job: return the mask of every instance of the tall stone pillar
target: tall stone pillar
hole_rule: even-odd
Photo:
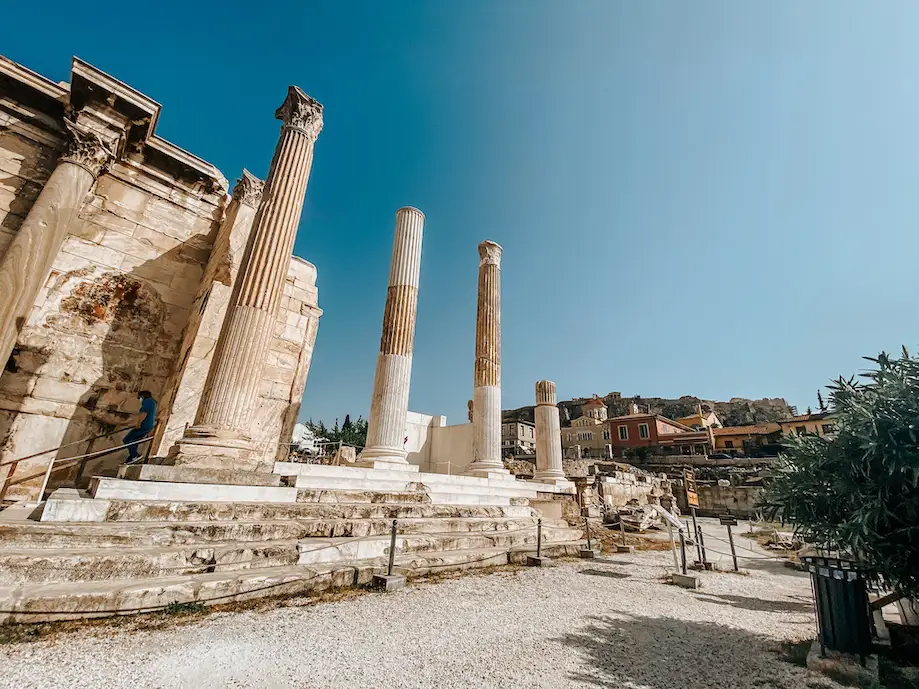
[[[92,130],[65,118],[68,142],[53,171],[26,217],[0,263],[0,365],[6,363],[15,345],[19,333],[60,249],[72,220],[82,207],[84,199],[102,170],[111,160],[113,147]]]
[[[552,483],[565,480],[562,461],[561,436],[556,394],[556,386],[554,382],[546,380],[536,382],[535,432],[536,436],[536,471],[534,475],[534,480],[547,483]]]
[[[475,476],[487,476],[496,473],[509,474],[504,468],[501,456],[501,403],[500,370],[501,334],[500,321],[500,263],[502,248],[492,241],[483,241],[478,247],[480,258],[476,330],[476,353],[474,373],[473,420],[473,461],[465,473]]]
[[[228,307],[262,195],[264,183],[244,168],[241,177],[234,187],[221,224],[217,232],[204,274],[192,307],[192,313],[187,324],[181,349],[183,366],[175,372],[165,386],[166,394],[160,401],[158,416],[160,431],[154,442],[154,454],[165,454],[183,435],[185,429],[194,423],[213,354]]]
[[[302,209],[313,156],[314,145],[322,126],[322,106],[295,86],[290,86],[286,100],[275,114],[283,123],[260,204],[208,374],[194,425],[187,429],[177,448],[175,465],[253,469],[259,454],[253,451],[250,425],[251,413],[256,404],[267,347],[273,332]]]
[[[404,443],[408,406],[416,315],[424,217],[423,212],[411,207],[398,209],[380,347],[376,368],[368,427],[366,446],[361,455],[362,462],[381,462],[408,467]]]

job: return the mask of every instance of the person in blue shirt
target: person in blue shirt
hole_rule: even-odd
[[[129,456],[125,464],[135,464],[141,459],[140,448],[143,444],[134,442],[147,437],[154,429],[156,420],[157,404],[149,391],[145,390],[137,393],[141,401],[140,412],[141,419],[138,427],[131,430],[127,433],[124,439],[124,444],[135,443],[127,447]]]

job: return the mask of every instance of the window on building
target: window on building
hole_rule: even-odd
[[[619,439],[625,441],[623,440],[628,440],[628,427],[624,425],[618,426]]]
[[[806,431],[806,426],[799,426],[795,428],[795,432],[800,435],[806,434],[807,430]]]
[[[588,432],[586,433],[587,437],[587,440],[592,440],[593,438],[593,432]]]
[[[725,440],[725,448],[733,448],[734,446],[733,441],[731,440]]]
[[[641,439],[647,439],[650,437],[649,430],[649,426],[647,423],[639,424],[639,435]]]
[[[611,439],[611,435],[609,430],[607,429],[603,430],[602,434],[603,440],[609,440]]]
[[[529,436],[530,438],[534,438],[535,434],[535,430],[533,427],[529,427]]]
[[[569,443],[572,439],[572,435],[569,431],[567,434],[567,440]]]
[[[831,434],[836,432],[836,428],[835,424],[830,423],[830,424],[822,424],[822,430],[824,434]]]

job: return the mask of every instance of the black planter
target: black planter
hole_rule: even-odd
[[[810,573],[816,606],[821,650],[824,655],[827,649],[859,656],[863,665],[871,650],[871,626],[867,590],[868,572],[857,563],[846,559],[816,556],[803,556],[802,560],[807,566]]]

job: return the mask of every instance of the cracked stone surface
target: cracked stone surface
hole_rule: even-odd
[[[806,670],[783,661],[777,652],[780,642],[814,637],[814,621],[808,576],[766,559],[746,560],[747,575],[702,572],[703,588],[693,592],[664,583],[671,556],[665,551],[605,556],[589,561],[560,562],[556,566],[467,576],[437,583],[415,583],[397,593],[364,595],[354,599],[246,613],[217,613],[192,624],[147,631],[82,630],[59,639],[1,647],[4,685],[22,687],[342,687],[593,687],[633,689],[794,689],[805,686]]]

